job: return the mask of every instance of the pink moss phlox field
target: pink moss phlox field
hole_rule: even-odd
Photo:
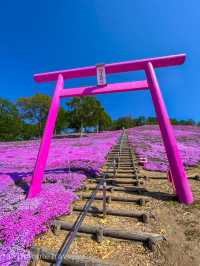
[[[0,223],[0,237],[2,246],[0,250],[0,265],[6,265],[6,261],[8,260],[7,265],[13,262],[17,262],[21,264],[18,265],[27,265],[30,259],[30,255],[26,248],[30,246],[34,239],[35,235],[46,231],[48,227],[47,226],[47,222],[51,220],[55,217],[70,211],[70,206],[75,197],[74,193],[70,191],[65,190],[63,186],[55,184],[48,184],[43,186],[42,192],[40,193],[39,197],[29,200],[24,200],[21,192],[21,197],[17,193],[17,201],[10,203],[8,198],[8,202],[3,202],[3,210],[1,210]],[[2,192],[6,193],[6,189]],[[15,196],[14,192],[12,195]],[[5,208],[7,204],[7,209]]]
[[[53,139],[51,146],[41,192],[38,197],[31,199],[24,199],[30,183],[33,169],[37,156],[39,145],[39,140],[31,141],[0,143],[0,265],[27,265],[30,259],[30,254],[29,247],[31,246],[36,235],[46,231],[52,220],[60,215],[69,213],[72,202],[77,199],[75,191],[81,187],[87,176],[93,176],[97,174],[104,163],[108,152],[116,142],[121,133],[119,130],[115,132],[106,132],[98,134],[90,134],[89,137],[75,138]]]
[[[144,164],[144,168],[147,170],[159,171],[163,172],[167,171],[169,166],[164,146],[162,140],[160,131],[158,126],[148,125],[130,129],[128,131],[129,139],[133,146],[135,151],[136,155],[143,156],[147,157],[148,162]],[[177,142],[181,157],[186,167],[193,166],[197,165],[200,160],[200,148],[199,150],[200,142],[200,128],[193,126],[173,126],[174,132]]]

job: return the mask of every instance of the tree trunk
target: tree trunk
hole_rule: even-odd
[[[97,123],[96,128],[96,132],[99,133],[99,123]]]
[[[83,124],[81,120],[81,125],[80,136],[84,135],[83,134]]]

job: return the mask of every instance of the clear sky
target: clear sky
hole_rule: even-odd
[[[0,14],[0,97],[16,100],[18,97],[29,96],[37,92],[52,94],[53,83],[37,84],[31,79],[34,73],[85,66],[122,61],[181,53],[185,52],[187,56],[185,64],[177,67],[165,68],[157,70],[158,77],[163,94],[170,116],[180,119],[191,118],[200,122],[200,81],[199,77],[200,67],[199,63],[200,57],[200,0],[169,0],[165,1],[157,0],[141,0],[137,1],[129,0],[24,0],[16,1],[1,1]],[[143,116],[155,115],[149,92],[130,92],[124,93],[98,96],[105,108],[113,118],[126,115]],[[143,72],[130,72],[126,74],[108,76],[108,81],[113,82],[142,79],[146,77]],[[95,84],[95,79],[86,79],[67,81],[65,86]]]

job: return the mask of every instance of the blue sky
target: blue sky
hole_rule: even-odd
[[[158,78],[168,110],[170,116],[180,119],[191,118],[200,122],[200,85],[199,76],[200,68],[199,64],[200,54],[200,19],[199,15],[200,5],[199,0],[170,0],[166,1],[156,0],[149,1],[145,0],[136,1],[130,0],[34,0],[21,0],[17,1],[2,1],[0,12],[0,96],[10,99],[15,100],[19,97],[29,96],[37,92],[52,94],[54,83],[36,84],[32,78],[34,73],[92,65],[99,63],[107,63],[174,54],[186,52],[187,56],[185,64],[177,67],[165,68],[157,70]],[[141,115],[150,116],[155,114],[149,91],[145,92],[133,92],[98,96],[106,110],[115,118],[126,115],[137,116]],[[142,79],[146,77],[143,72],[131,72],[109,76],[108,81],[113,82]],[[66,81],[66,87],[95,84],[95,78]]]

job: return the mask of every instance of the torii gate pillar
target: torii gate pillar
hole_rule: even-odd
[[[170,121],[168,115],[159,85],[156,76],[152,63],[148,62],[146,66],[145,70],[149,87],[157,116],[157,118],[162,136],[169,163],[172,176],[176,190],[177,196],[182,202],[187,203],[191,203],[193,200],[191,191],[188,191],[188,181],[184,169],[183,164],[181,160],[177,146],[176,141]]]

